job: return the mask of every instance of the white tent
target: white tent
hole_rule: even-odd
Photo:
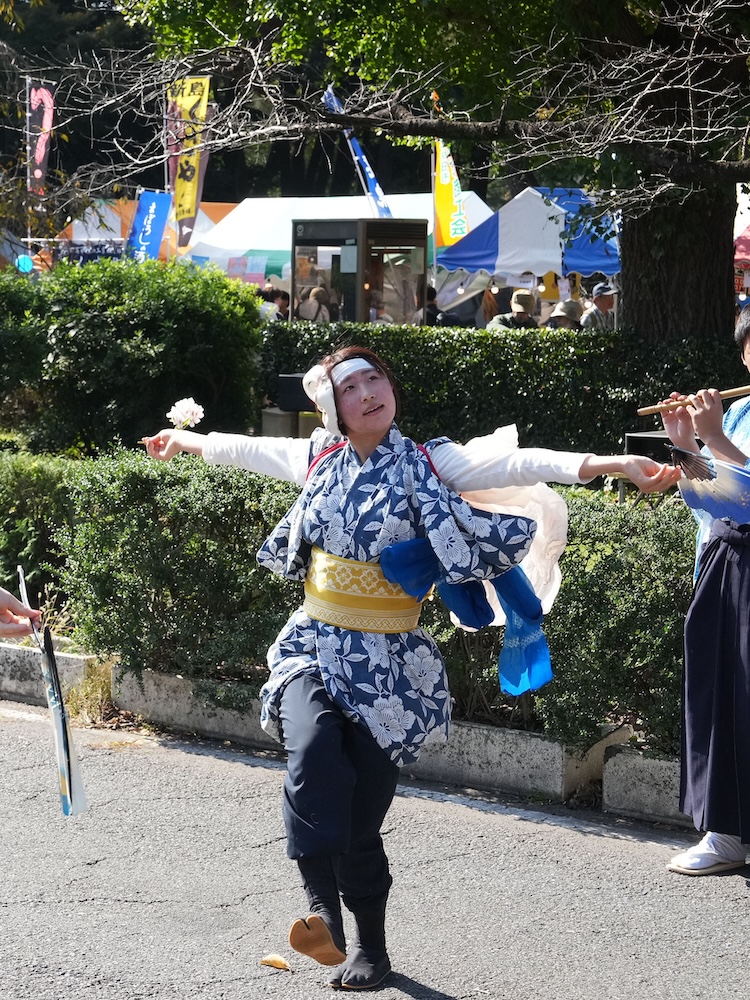
[[[256,281],[260,274],[288,277],[291,259],[292,220],[372,218],[372,213],[368,199],[364,195],[340,197],[279,198],[249,198],[242,201],[233,211],[188,249],[185,258],[200,264],[212,263],[232,274]],[[433,227],[433,200],[431,192],[414,194],[387,195],[387,202],[394,218],[427,220],[430,234]],[[470,227],[474,228],[494,213],[474,192],[464,192],[464,205]]]

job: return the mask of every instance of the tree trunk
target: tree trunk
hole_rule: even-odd
[[[643,340],[655,343],[668,339],[680,339],[688,331],[698,332],[706,337],[728,342],[734,326],[735,306],[733,275],[733,231],[736,203],[735,188],[718,187],[692,196],[683,204],[657,205],[639,218],[625,220],[621,234],[622,292],[618,306],[618,327],[633,329]]]

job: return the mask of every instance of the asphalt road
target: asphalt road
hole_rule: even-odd
[[[74,734],[90,808],[82,817],[63,818],[55,790],[51,734],[44,711],[0,701],[0,831],[0,1000],[224,1000],[311,1000],[332,997],[325,969],[290,951],[285,938],[290,922],[305,911],[295,866],[286,857],[280,813],[281,759],[251,755],[229,745],[78,728]],[[612,821],[598,815],[407,784],[401,788],[383,830],[394,876],[387,928],[394,973],[377,994],[385,1000],[505,1000],[634,1000],[722,1000],[746,995],[750,944],[750,868],[725,876],[689,878],[665,872],[668,857],[694,840],[686,832]],[[291,973],[260,966],[261,956],[281,952],[293,966]]]

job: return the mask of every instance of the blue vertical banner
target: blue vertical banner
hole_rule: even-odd
[[[172,195],[168,192],[147,192],[140,193],[135,215],[126,246],[126,255],[140,261],[158,258],[165,227],[171,209]]]
[[[343,132],[348,144],[356,170],[365,192],[376,215],[385,218],[392,218],[392,214],[387,203],[384,193],[365,154],[350,128],[344,128]],[[328,109],[335,113],[343,113],[343,106],[334,93],[331,83],[323,94],[323,102]]]

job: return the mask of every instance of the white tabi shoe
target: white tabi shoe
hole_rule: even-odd
[[[702,876],[740,869],[746,865],[746,847],[737,836],[708,832],[698,844],[672,858],[666,870],[681,874],[695,876]]]

